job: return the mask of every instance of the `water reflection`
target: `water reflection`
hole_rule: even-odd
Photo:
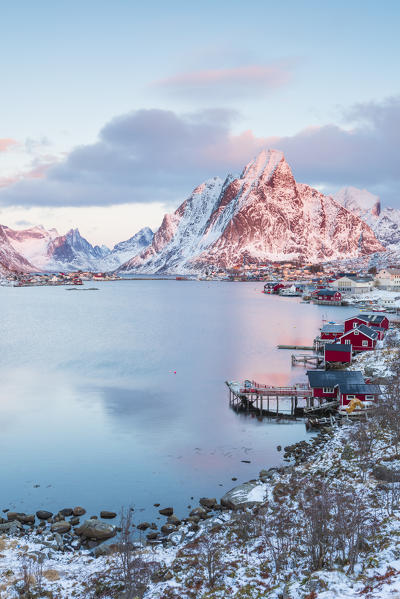
[[[319,329],[323,312],[319,306],[301,305],[296,298],[278,298],[262,295],[262,284],[210,284],[169,281],[130,281],[104,284],[96,294],[67,293],[64,288],[1,288],[0,305],[4,318],[2,349],[0,419],[0,474],[4,482],[1,492],[3,506],[19,509],[58,508],[81,503],[91,512],[133,503],[141,510],[160,500],[183,512],[190,496],[220,495],[233,486],[232,476],[244,481],[255,476],[262,467],[280,464],[282,457],[275,449],[307,436],[302,422],[271,422],[229,410],[225,380],[251,378],[279,386],[304,379],[304,370],[290,367],[290,352],[276,350],[277,343],[309,344]],[[329,319],[344,318],[350,310],[331,308]],[[155,517],[150,510],[146,517]]]

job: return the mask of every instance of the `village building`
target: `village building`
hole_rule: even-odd
[[[317,399],[321,403],[329,401],[335,401],[338,397],[338,386],[340,382],[347,382],[355,384],[364,384],[364,378],[361,371],[331,370],[311,370],[306,372],[309,382],[309,386],[312,390],[313,398]]]
[[[313,398],[315,398],[321,403],[338,401],[338,411],[344,413],[350,413],[355,410],[371,408],[376,403],[381,393],[381,388],[377,385],[370,384],[366,383],[362,374],[360,371],[329,371],[315,370],[306,372],[309,380],[309,385],[313,392]]]
[[[345,331],[344,325],[335,323],[327,323],[321,327],[320,331],[320,336],[321,340],[333,340],[337,339],[342,336]]]
[[[353,295],[370,293],[373,288],[374,284],[372,277],[359,277],[347,275],[337,279],[331,283],[332,287],[342,293],[351,294]]]
[[[333,290],[335,289],[321,288],[323,289],[318,289],[311,294],[312,299],[317,303],[336,305],[341,304],[342,296],[340,292]]]
[[[371,327],[364,325],[366,324],[361,324],[357,327],[349,330],[340,337],[339,342],[343,344],[351,344],[352,346],[353,352],[358,352],[374,350],[379,338],[379,333]]]
[[[351,344],[331,343],[326,343],[324,346],[324,356],[325,364],[328,366],[343,365],[347,365],[351,363],[352,355],[352,348]]]
[[[375,279],[377,287],[388,290],[395,291],[400,291],[400,269],[396,268],[387,268],[379,271],[376,275]]]

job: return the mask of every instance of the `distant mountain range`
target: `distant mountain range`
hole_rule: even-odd
[[[40,226],[18,231],[0,225],[0,274],[9,271],[67,271],[71,270],[118,271],[122,273],[183,273],[200,271],[212,267],[229,268],[244,264],[259,264],[271,261],[297,260],[310,263],[354,259],[365,259],[382,263],[400,262],[400,210],[389,208],[382,210],[379,198],[365,190],[348,187],[341,190],[333,196],[327,196],[304,184],[296,182],[289,166],[281,152],[277,150],[264,150],[253,160],[246,165],[239,176],[228,174],[225,179],[214,177],[199,185],[174,213],[165,215],[161,225],[155,234],[148,228],[142,229],[128,240],[118,243],[111,249],[105,246],[92,246],[75,228],[60,236],[55,229],[47,230]]]
[[[0,224],[0,263],[3,267],[3,272],[9,270],[21,272],[86,270],[93,271],[112,271],[116,269],[130,258],[140,252],[152,242],[153,232],[147,227],[141,230],[128,240],[118,243],[111,250],[105,246],[93,246],[84,238],[80,234],[78,229],[71,229],[67,234],[60,236],[55,229],[47,230],[40,225],[23,230],[14,230]]]

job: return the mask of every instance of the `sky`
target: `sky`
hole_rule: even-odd
[[[40,224],[63,233],[76,226],[91,243],[112,245],[133,235],[145,225],[157,229],[165,212],[174,210],[203,179],[239,172],[263,147],[282,149],[297,179],[330,194],[349,184],[380,195],[383,206],[400,207],[400,170],[398,166],[398,141],[400,137],[400,86],[398,68],[400,53],[400,3],[396,0],[354,0],[327,2],[309,0],[284,2],[223,0],[137,2],[133,0],[18,0],[0,3],[0,223],[18,229]]]

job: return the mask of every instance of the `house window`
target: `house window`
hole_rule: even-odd
[[[355,395],[347,395],[347,400],[350,401],[355,399]]]
[[[368,347],[368,342],[367,340],[363,340],[362,342],[362,346],[364,347]]]
[[[358,335],[359,333],[358,329],[357,331],[356,329],[354,332],[355,335]]]
[[[365,398],[366,401],[372,401],[374,400],[374,396],[372,395],[366,395]]]
[[[357,324],[359,324],[357,322],[353,322],[353,328],[357,328]]]
[[[323,393],[334,393],[334,388],[323,388]]]
[[[351,340],[350,339],[346,339],[345,342],[345,344],[351,344]]]

